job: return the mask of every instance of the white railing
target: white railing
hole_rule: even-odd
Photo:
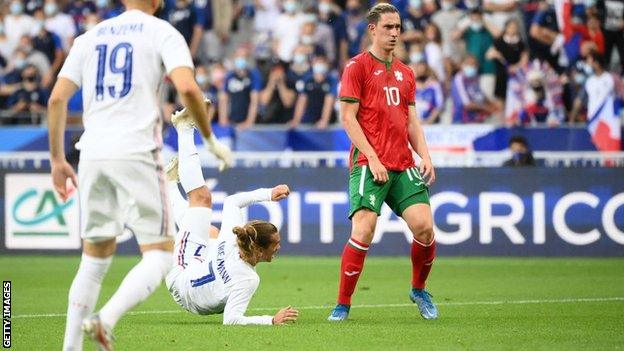
[[[282,168],[295,167],[347,167],[349,154],[345,152],[302,152],[284,151],[282,152],[235,152],[235,160],[237,167],[278,167]],[[534,152],[534,157],[542,164],[547,167],[598,167],[602,166],[619,167],[624,167],[624,152],[542,152]],[[500,167],[503,162],[511,157],[510,151],[488,152],[445,152],[437,151],[431,153],[435,167]],[[49,166],[49,152],[0,152],[0,168],[22,169],[28,167],[39,168]],[[201,159],[206,166],[214,166],[215,162],[213,157],[206,157]]]

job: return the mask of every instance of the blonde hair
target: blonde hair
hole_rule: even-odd
[[[265,221],[255,220],[248,223],[242,227],[238,226],[233,228],[233,232],[237,237],[237,242],[242,258],[246,261],[255,261],[256,254],[261,250],[269,248],[273,242],[272,237],[277,232],[277,228],[273,224]]]

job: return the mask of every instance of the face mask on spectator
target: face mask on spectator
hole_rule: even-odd
[[[325,14],[330,12],[331,10],[331,5],[323,2],[324,3],[319,3],[318,8],[319,12]]]
[[[196,80],[198,84],[198,85],[202,86],[208,83],[208,76],[201,74],[196,76]]]
[[[585,0],[585,7],[594,7],[596,5],[596,1],[594,0]]]
[[[0,36],[5,34],[4,30],[4,26],[1,22],[0,24]]]
[[[574,81],[579,85],[583,85],[586,80],[586,76],[580,73],[576,73],[574,76]]]
[[[55,3],[46,3],[44,7],[44,12],[46,16],[51,16],[55,14],[56,14],[58,7]]]
[[[26,65],[26,60],[22,58],[18,58],[14,60],[14,65],[16,69],[21,69],[25,67]]]
[[[40,20],[36,20],[34,25],[33,28],[33,35],[38,35],[43,28],[44,26],[44,22]]]
[[[442,4],[442,10],[447,11],[454,9],[455,7],[454,3],[447,1],[443,1]]]
[[[297,3],[292,1],[288,1],[283,4],[284,11],[290,14],[294,13],[297,9]]]
[[[301,43],[305,45],[309,45],[313,44],[314,40],[312,36],[310,35],[303,35],[301,38]]]
[[[469,78],[475,77],[477,74],[477,69],[473,66],[464,66],[463,69],[464,74]]]
[[[474,31],[480,31],[483,27],[483,23],[478,21],[472,21],[470,24],[470,28]]]
[[[319,74],[323,75],[327,72],[328,68],[326,64],[322,63],[315,63],[313,66],[313,73],[315,74]]]
[[[96,2],[96,6],[99,8],[106,8],[108,5],[108,0],[97,0]]]
[[[409,3],[410,7],[416,9],[420,9],[422,5],[422,0],[410,0]]]
[[[504,41],[509,44],[515,44],[519,42],[520,41],[520,37],[517,35],[504,35],[503,38]]]
[[[293,57],[293,63],[299,65],[306,63],[307,59],[306,55],[304,54],[295,54]]]
[[[23,5],[19,2],[12,2],[10,6],[10,10],[11,14],[15,15],[19,15],[22,14],[23,10]]]
[[[590,76],[594,74],[594,72],[593,67],[589,64],[585,64],[583,67],[584,71],[587,76]]]
[[[247,61],[246,59],[242,57],[235,58],[234,65],[237,70],[245,70],[247,67]]]
[[[412,52],[410,55],[410,62],[413,63],[423,62],[424,60],[424,55],[420,52]]]

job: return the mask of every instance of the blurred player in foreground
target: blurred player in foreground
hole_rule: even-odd
[[[54,187],[64,202],[72,191],[67,186],[68,179],[78,188],[83,246],[82,260],[69,291],[64,350],[81,350],[83,342],[81,327],[104,350],[112,349],[112,329],[123,314],[145,299],[156,289],[170,269],[173,245],[171,216],[160,159],[161,135],[158,90],[165,72],[169,75],[182,100],[199,127],[210,150],[226,163],[230,162],[230,150],[217,141],[212,133],[201,91],[194,79],[192,58],[183,37],[168,23],[152,16],[162,3],[158,0],[126,0],[126,12],[119,16],[102,22],[75,40],[50,97],[48,105],[51,169]],[[125,230],[131,231],[136,238],[143,256],[141,261],[127,274],[116,292],[96,315],[91,316],[97,302],[101,286],[116,249],[116,238]],[[67,112],[67,101],[82,86],[85,131],[77,145],[81,152],[78,177],[66,159],[64,151],[64,134]]]
[[[415,108],[415,77],[412,69],[393,57],[393,50],[399,43],[401,21],[397,9],[390,4],[380,3],[371,8],[367,15],[368,31],[372,39],[371,50],[356,56],[347,62],[342,78],[340,97],[344,127],[352,142],[351,148],[349,189],[350,195],[350,217],[352,221],[351,236],[343,251],[340,273],[340,283],[337,305],[328,317],[329,321],[342,321],[348,319],[352,295],[362,271],[366,255],[374,235],[378,215],[384,202],[399,216],[406,221],[413,235],[411,251],[412,271],[412,288],[409,294],[410,299],[417,304],[421,315],[426,319],[437,319],[437,310],[425,288],[425,283],[435,256],[435,243],[432,227],[433,221],[429,203],[428,186],[435,181],[435,174],[422,129]],[[416,167],[409,143],[423,161]]]
[[[259,262],[271,262],[280,247],[280,235],[276,227],[268,222],[255,220],[245,224],[242,209],[254,203],[264,201],[279,201],[290,195],[287,185],[279,185],[271,189],[263,189],[235,194],[226,198],[223,206],[221,231],[217,234],[216,228],[211,225],[212,209],[212,198],[202,174],[200,161],[193,139],[193,122],[188,114],[177,112],[171,119],[178,132],[178,159],[174,159],[166,168],[173,199],[172,205],[179,230],[175,244],[174,266],[166,278],[166,284],[174,300],[188,312],[203,315],[223,313],[223,324],[230,325],[276,325],[296,321],[299,312],[289,306],[279,311],[273,316],[245,316],[248,305],[260,283],[255,267]],[[188,205],[181,196],[177,186],[178,179],[187,195]]]

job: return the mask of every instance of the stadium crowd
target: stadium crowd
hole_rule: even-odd
[[[416,107],[424,123],[491,123],[513,125],[585,123],[594,95],[590,93],[595,85],[610,86],[615,99],[624,97],[624,85],[620,76],[624,73],[624,0],[396,0],[391,2],[400,10],[402,17],[401,43],[394,54],[415,69],[417,84]],[[210,113],[219,124],[246,128],[257,124],[310,125],[323,129],[337,121],[337,98],[340,74],[350,58],[367,49],[371,42],[366,33],[366,11],[375,1],[340,0],[166,0],[160,17],[170,22],[184,36],[196,63],[196,80],[213,103]],[[0,124],[39,123],[45,111],[47,95],[75,37],[123,11],[120,1],[13,0],[1,2],[0,13]],[[164,93],[166,117],[178,106],[173,90],[165,85]],[[75,117],[81,114],[81,97],[78,93],[68,107]]]

